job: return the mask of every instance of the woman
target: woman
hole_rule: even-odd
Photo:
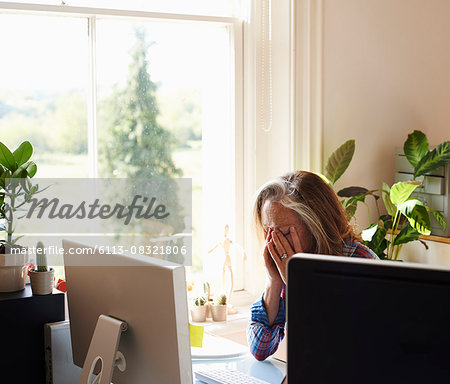
[[[261,298],[251,306],[251,320],[247,330],[247,337],[251,352],[257,360],[263,360],[275,352],[284,336],[285,311],[286,266],[289,259],[293,254],[302,252],[307,253],[376,259],[377,255],[362,243],[347,220],[346,214],[333,189],[316,174],[304,171],[289,173],[262,186],[258,192],[254,206],[254,218],[260,234],[264,233],[265,243],[263,254],[267,275],[266,288]]]

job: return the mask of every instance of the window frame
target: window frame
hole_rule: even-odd
[[[247,252],[247,261],[244,266],[245,290],[254,295],[259,295],[264,285],[265,272],[260,257],[260,247],[256,242],[251,222],[252,202],[253,196],[258,187],[268,180],[289,170],[318,168],[316,157],[320,157],[322,141],[321,97],[320,66],[322,60],[320,52],[321,38],[322,0],[316,5],[310,0],[242,0],[243,18],[182,14],[177,14],[63,6],[57,6],[4,2],[0,2],[0,11],[25,12],[70,16],[92,17],[103,16],[149,20],[159,19],[227,24],[231,30],[232,50],[234,62],[234,109],[233,113],[234,127],[234,178],[235,186],[234,199],[236,215],[230,234]],[[273,61],[272,65],[273,85],[273,123],[272,132],[265,132],[257,128],[257,120],[261,90],[259,85],[261,30],[261,12],[262,2],[271,7]],[[94,147],[91,157],[97,152]],[[90,138],[95,142],[95,135]],[[315,115],[315,119],[307,118]]]
[[[224,26],[229,30],[230,44],[230,59],[232,84],[230,88],[233,99],[231,103],[232,139],[233,144],[232,155],[234,161],[232,165],[235,188],[233,199],[235,212],[243,212],[244,206],[244,100],[243,92],[244,88],[243,20],[236,17],[229,17],[188,14],[182,14],[127,10],[122,10],[84,7],[60,6],[7,2],[0,2],[0,13],[6,13],[53,16],[60,17],[79,17],[87,20],[89,73],[87,105],[88,109],[88,143],[89,177],[98,177],[97,117],[96,112],[97,99],[96,86],[96,23],[98,18],[107,19],[142,21],[172,21],[190,23],[206,23]],[[238,243],[243,244],[244,216],[235,214],[231,235]]]

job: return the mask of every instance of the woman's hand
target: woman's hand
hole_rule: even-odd
[[[295,227],[291,225],[289,232],[291,243],[281,231],[276,228],[270,232],[271,235],[266,246],[273,261],[277,268],[277,271],[283,282],[286,284],[287,280],[286,270],[287,263],[290,257],[294,254],[303,252],[300,238]],[[266,269],[267,267],[267,261],[266,263]]]
[[[280,296],[283,284],[283,281],[280,275],[278,268],[269,251],[269,244],[272,240],[272,234],[273,230],[269,229],[266,235],[266,244],[264,248],[263,255],[264,260],[267,273],[267,283],[263,297],[263,301],[268,317],[269,326],[272,326],[278,313],[279,309]]]
[[[266,235],[266,244],[264,248],[263,255],[265,265],[270,283],[275,284],[281,287],[283,281],[280,275],[278,268],[269,251],[269,244],[272,240],[273,229],[269,229]]]

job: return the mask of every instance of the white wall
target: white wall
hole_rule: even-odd
[[[394,178],[394,147],[403,145],[408,133],[416,129],[421,130],[427,134],[430,144],[438,144],[450,138],[450,22],[450,0],[323,0],[323,159],[324,163],[330,153],[347,139],[356,138],[356,152],[352,163],[336,187],[359,185],[372,189],[379,188],[383,180],[392,185]],[[450,254],[448,245],[435,245],[428,253],[433,262],[449,263]],[[366,222],[367,213],[361,210],[358,220],[361,224]],[[410,248],[411,259],[417,258],[417,249]],[[421,261],[427,260],[425,256],[420,257]],[[443,255],[436,259],[435,254]]]

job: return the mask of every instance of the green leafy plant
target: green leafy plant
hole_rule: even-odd
[[[431,232],[431,224],[429,214],[429,209],[420,200],[410,197],[414,190],[423,183],[420,181],[397,182],[391,188],[384,182],[383,187],[382,194],[388,214],[380,217],[377,223],[373,224],[362,232],[362,237],[365,242],[380,258],[392,260],[398,260],[399,252],[404,244],[413,241],[418,240],[420,235],[429,235]],[[445,227],[445,219],[443,223]]]
[[[226,305],[227,301],[227,297],[226,294],[220,294],[218,295],[217,295],[214,301],[214,304],[217,305]]]
[[[326,182],[332,186],[337,182],[347,169],[351,162],[355,151],[355,139],[350,139],[345,142],[334,151],[328,158],[324,168],[324,175],[319,174]],[[379,197],[375,192],[377,190],[369,190],[366,188],[358,186],[352,186],[341,189],[337,193],[337,195],[342,198],[341,202],[346,212],[349,219],[353,218],[357,209],[358,203],[363,203],[367,208],[370,223],[370,209],[366,202],[366,196],[372,196],[375,200],[378,213],[380,216],[380,212],[377,201]]]
[[[343,174],[348,167],[353,157],[355,150],[355,140],[353,139],[348,140],[334,151],[328,158],[325,166],[324,175],[331,185],[334,185],[336,182]]]
[[[409,162],[414,168],[414,179],[420,176],[423,176],[432,171],[444,166],[450,162],[450,141],[445,141],[430,151],[428,140],[425,134],[420,131],[416,130],[409,134],[403,148],[405,155]]]
[[[4,222],[0,227],[0,231],[7,233],[4,239],[0,240],[0,245],[6,254],[10,248],[15,246],[17,242],[22,236],[14,237],[14,223],[17,215],[23,206],[38,190],[38,185],[33,186],[30,179],[37,173],[37,165],[30,159],[33,153],[33,148],[30,142],[24,141],[17,149],[12,152],[0,141],[0,220]]]
[[[46,272],[48,271],[47,258],[46,256],[44,244],[42,242],[38,242],[36,248],[36,255],[37,272]]]
[[[408,137],[404,144],[404,152],[409,162],[414,168],[413,181],[395,183],[391,188],[384,182],[381,191],[387,214],[379,217],[378,221],[362,232],[362,236],[368,246],[381,258],[398,261],[399,253],[403,245],[409,242],[419,240],[419,235],[431,235],[431,225],[430,214],[434,216],[442,228],[446,229],[446,221],[442,213],[432,209],[420,200],[420,192],[423,187],[423,182],[415,179],[450,163],[450,144],[447,140],[430,151],[427,137],[423,132],[415,130]],[[416,198],[411,198],[412,193],[419,187]],[[427,243],[422,242],[425,247]]]
[[[206,304],[206,300],[205,297],[201,296],[199,296],[195,298],[194,301],[195,306],[203,306]]]
[[[405,155],[414,170],[413,181],[395,183],[391,188],[384,182],[381,190],[369,190],[363,187],[355,186],[343,188],[337,192],[346,211],[349,219],[353,218],[359,203],[366,205],[368,210],[368,223],[372,222],[369,208],[366,202],[367,196],[371,196],[375,199],[378,216],[377,221],[362,232],[363,241],[382,259],[398,260],[400,250],[405,243],[418,240],[426,247],[426,243],[419,239],[420,234],[429,235],[431,231],[431,224],[430,215],[434,216],[439,224],[445,229],[447,224],[441,212],[432,209],[420,200],[420,192],[423,187],[423,181],[415,180],[443,166],[450,162],[450,141],[445,141],[433,149],[429,149],[428,139],[423,132],[415,130],[408,135],[403,147]],[[352,160],[355,149],[355,140],[348,140],[330,155],[326,163],[323,175],[318,174],[332,186],[344,173]],[[378,202],[381,195],[387,213],[382,215]],[[412,192],[417,192],[416,198],[411,198]]]

